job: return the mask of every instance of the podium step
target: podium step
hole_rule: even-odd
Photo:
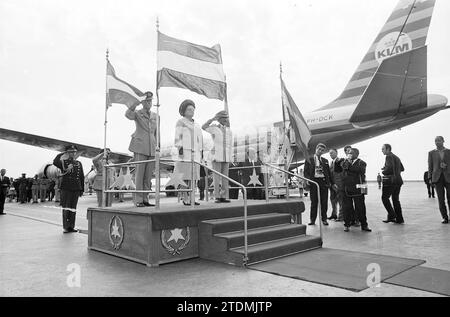
[[[267,226],[248,230],[248,244],[256,244],[268,241],[276,240],[295,236],[304,235],[306,232],[306,225],[290,224],[280,224],[282,225],[271,226]],[[226,239],[228,243],[228,248],[230,249],[238,247],[244,245],[244,231],[242,230],[240,231],[227,233],[217,234],[214,237]]]
[[[248,245],[248,260],[247,264],[253,264],[297,253],[305,252],[310,250],[319,248],[323,245],[320,237],[302,235],[304,236],[298,236],[285,239],[276,240],[254,245]],[[242,258],[244,255],[244,246],[232,249],[230,251],[240,255]]]
[[[291,223],[291,214],[270,213],[267,214],[248,216],[248,220],[247,224],[249,229],[267,226],[271,226],[275,225]],[[244,229],[244,217],[237,217],[231,218],[219,219],[204,221],[205,224],[209,224],[213,227],[212,232],[213,234],[217,234],[238,231]]]
[[[320,237],[315,237],[306,235],[306,226],[301,224],[295,224],[291,223],[291,215],[279,213],[266,213],[268,214],[253,215],[248,217],[248,259],[247,264],[256,263],[272,259],[321,247],[322,243]],[[199,225],[199,254],[201,258],[207,259],[219,262],[241,266],[244,264],[244,217],[234,217],[202,221]]]

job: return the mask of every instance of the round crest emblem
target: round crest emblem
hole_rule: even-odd
[[[120,217],[118,216],[113,216],[110,221],[109,228],[109,238],[112,245],[115,250],[121,249],[120,248],[124,238],[124,228],[123,223]]]
[[[176,228],[168,230],[161,230],[161,242],[164,248],[173,256],[181,254],[181,251],[186,248],[190,240],[190,231],[188,227],[183,228]]]

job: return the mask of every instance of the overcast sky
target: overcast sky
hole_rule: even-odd
[[[156,16],[160,18],[160,31],[170,36],[208,46],[221,45],[225,72],[227,76],[229,105],[231,120],[234,129],[282,120],[279,75],[279,62],[283,61],[284,79],[301,112],[305,114],[331,101],[339,95],[396,4],[398,0],[304,0],[252,1],[248,0],[120,1],[0,0],[0,127],[98,147],[103,147],[105,90],[105,50],[109,48],[111,61],[118,76],[144,91],[154,91],[156,83]],[[358,144],[362,157],[368,164],[367,177],[373,180],[385,161],[380,148],[383,143],[390,143],[405,165],[404,179],[421,179],[427,166],[427,152],[434,148],[434,136],[443,135],[450,145],[450,111],[443,111],[432,117],[397,131]],[[450,28],[450,1],[437,0],[428,37],[428,92],[450,96],[450,43],[448,35]],[[188,97],[197,103],[195,119],[202,124],[224,106],[220,101],[210,100],[182,89],[162,88],[160,94],[163,145],[173,143],[175,121],[179,118],[178,105]],[[0,167],[8,169],[8,176],[18,177],[23,171],[32,177],[44,163],[54,160],[55,152],[0,140]],[[126,152],[135,124],[124,117],[126,106],[114,105],[108,112],[108,146],[114,151]],[[82,159],[86,171],[90,168],[90,160]]]

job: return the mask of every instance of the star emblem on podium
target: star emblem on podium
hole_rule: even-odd
[[[254,169],[253,168],[253,172],[251,176],[250,175],[250,180],[248,184],[246,185],[254,185],[254,186],[258,185],[262,186],[262,184],[259,180],[259,176],[256,174],[256,170]]]
[[[182,234],[182,229],[176,228],[172,230],[171,231],[171,235],[167,241],[167,242],[174,241],[176,242],[174,243],[178,243],[178,240],[185,240],[185,239]]]
[[[190,231],[188,226],[184,228],[178,228],[163,230],[161,230],[161,245],[165,248],[167,252],[173,256],[177,256],[181,254],[183,250],[187,247],[190,241]]]
[[[110,221],[109,226],[109,239],[112,245],[113,249],[117,250],[120,249],[122,243],[124,238],[124,228],[122,220],[119,216],[113,216]]]
[[[187,187],[189,186],[184,182],[182,178],[184,174],[182,173],[169,173],[169,180],[166,184],[166,186],[173,185],[175,189],[180,185]]]
[[[112,229],[111,235],[112,237],[119,238],[121,237],[119,230],[119,226],[117,224],[117,219],[115,219],[114,224],[112,227],[113,231]]]
[[[110,189],[115,188],[123,189],[124,188],[128,189],[132,189],[136,187],[132,179],[132,176],[129,170],[129,167],[127,167],[127,171],[126,174],[123,174],[122,169],[120,171],[119,176],[110,187]]]

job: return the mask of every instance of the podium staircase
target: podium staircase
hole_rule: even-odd
[[[274,210],[263,213],[255,214],[248,216],[248,261],[244,264],[244,217],[238,217],[206,220],[199,223],[199,256],[202,258],[219,262],[240,266],[253,264],[297,253],[319,248],[323,245],[320,237],[306,235],[306,226],[300,223],[294,223],[292,215],[288,213],[278,213]]]

